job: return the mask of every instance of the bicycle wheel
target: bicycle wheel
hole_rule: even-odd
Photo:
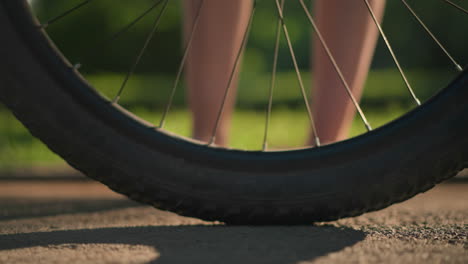
[[[318,148],[272,152],[235,150],[212,147],[173,136],[140,119],[98,94],[57,50],[33,15],[26,1],[2,0],[0,4],[0,31],[3,36],[0,69],[0,99],[6,104],[31,132],[78,170],[135,200],[183,215],[238,224],[299,224],[337,219],[383,208],[393,203],[405,200],[432,187],[437,183],[454,175],[468,164],[468,70],[464,70],[444,89],[419,107],[389,124],[352,139]]]

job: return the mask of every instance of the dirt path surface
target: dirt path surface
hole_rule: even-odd
[[[0,181],[0,263],[240,263],[244,264],[253,263],[413,263],[468,263],[468,181],[441,185],[404,203],[392,206],[384,210],[334,222],[320,223],[308,226],[280,226],[262,227],[228,226],[184,217],[133,203],[95,182],[64,182]]]

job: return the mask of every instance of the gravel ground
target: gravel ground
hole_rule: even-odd
[[[459,263],[468,263],[468,184],[466,180],[443,184],[428,192],[405,202],[380,211],[353,218],[307,226],[276,226],[264,227],[230,226],[188,218],[136,204],[112,192],[98,183],[82,181],[12,181],[2,180],[0,184],[0,263],[274,263]]]

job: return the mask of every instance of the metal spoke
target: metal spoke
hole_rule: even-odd
[[[262,150],[265,151],[267,150],[268,144],[267,140],[268,136],[268,132],[270,124],[272,108],[273,96],[273,92],[275,87],[276,81],[277,67],[279,51],[279,47],[281,35],[280,33],[281,31],[281,20],[279,17],[278,20],[276,31],[276,38],[274,50],[274,54],[272,74],[270,83],[269,96],[268,106],[266,114],[266,121],[264,134],[264,138],[262,146]],[[284,10],[284,6],[285,0],[281,0],[281,9]]]
[[[465,13],[466,14],[468,14],[468,10],[467,10],[460,6],[449,0],[444,0],[446,3],[452,6]]]
[[[218,113],[214,128],[213,129],[212,136],[208,144],[209,145],[213,145],[215,141],[217,132],[219,127],[220,120],[222,116],[224,111],[224,107],[235,75],[239,64],[242,52],[245,49],[253,20],[254,15],[256,8],[257,2],[258,1],[254,0],[252,9],[249,20],[248,25],[245,32],[240,46],[232,69],[228,81],[225,91],[220,109]]]
[[[198,26],[201,15],[202,8],[205,0],[200,0],[200,4],[199,4],[195,18],[192,25],[191,32],[189,36],[189,39],[184,50],[184,53],[178,69],[177,75],[171,92],[169,98],[168,102],[162,116],[159,126],[159,128],[163,128],[168,114],[173,103],[174,97],[182,75],[183,70],[185,66],[192,43],[194,38],[194,34]]]
[[[95,0],[86,0],[77,5],[72,8],[71,8],[59,15],[47,21],[47,22],[40,25],[41,28],[46,28],[50,25],[66,16],[79,9],[91,2]]]
[[[392,47],[377,18],[376,17],[374,12],[368,0],[363,0],[369,12],[369,13],[378,29],[382,38],[384,41],[399,71],[402,78],[405,83],[407,88],[417,105],[421,105],[420,101],[415,94],[402,68],[394,52]]]
[[[159,25],[159,23],[167,7],[169,0],[165,0],[164,4],[153,25],[151,31],[150,31],[142,48],[136,58],[130,69],[126,75],[124,80],[116,96],[113,101],[113,103],[118,103],[119,100],[127,83],[131,76],[134,72],[141,59],[153,37]]]
[[[112,34],[105,42],[108,42],[106,43],[113,41],[119,37],[121,35],[126,32],[130,29],[142,19],[148,15],[150,13],[164,1],[165,0],[158,0],[146,10],[143,12],[132,21],[126,25],[121,29],[118,31]]]
[[[282,9],[280,5],[279,0],[275,0],[279,18],[280,20],[283,31],[289,50],[293,63],[301,91],[305,104],[307,110],[308,118],[309,118],[314,135],[315,146],[318,147],[321,145],[320,140],[317,134],[315,123],[312,114],[310,105],[302,79],[301,75],[295,54],[286,24],[285,23]]]
[[[132,21],[126,25],[118,31],[114,33],[109,37],[105,40],[101,42],[97,45],[98,49],[104,46],[109,43],[113,42],[114,41],[121,35],[126,32],[139,22],[139,21],[145,17],[150,13],[164,1],[165,0],[156,0],[155,3],[143,12]],[[77,69],[81,67],[83,65],[79,62],[75,64],[74,63],[74,68]]]
[[[303,9],[306,14],[308,19],[312,26],[320,42],[331,62],[341,81],[354,105],[362,120],[367,130],[371,132],[372,128],[367,119],[358,102],[352,92],[348,83],[345,78],[334,57],[321,32],[317,26],[311,14],[308,9],[303,0],[300,0],[300,4],[302,5]]]
[[[401,0],[402,2],[407,8],[413,16],[419,23],[430,36],[442,50],[455,66],[458,71],[463,71],[463,69],[450,54],[447,50],[442,44],[435,36],[420,18],[407,2],[406,0]]]

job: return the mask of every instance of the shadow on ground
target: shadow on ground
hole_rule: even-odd
[[[73,256],[86,255],[92,259],[101,254],[109,255],[113,251],[135,260],[137,254],[147,254],[146,263],[255,263],[293,263],[317,258],[353,245],[366,237],[365,233],[350,228],[330,226],[272,226],[260,227],[215,225],[153,226],[149,222],[149,226],[94,228],[10,234],[0,235],[0,255],[6,256],[12,254],[11,250],[18,251],[11,256],[24,255],[19,252],[36,252],[50,258],[49,252],[59,259],[70,256],[70,249]],[[125,199],[62,199],[58,200],[46,199],[0,199],[0,220],[10,221],[68,214],[99,212],[103,213],[109,210],[140,207],[140,205]],[[140,249],[149,248],[152,254]],[[114,261],[123,260],[114,256]],[[9,260],[24,260],[14,258]],[[101,221],[107,221],[105,217]]]
[[[24,249],[33,247],[52,248],[59,245],[66,245],[105,244],[151,247],[160,254],[146,263],[216,263],[269,263],[297,263],[298,261],[309,260],[335,252],[352,245],[364,239],[365,233],[348,228],[340,228],[329,226],[254,227],[238,226],[203,226],[154,226],[87,229],[0,235],[0,250]]]

